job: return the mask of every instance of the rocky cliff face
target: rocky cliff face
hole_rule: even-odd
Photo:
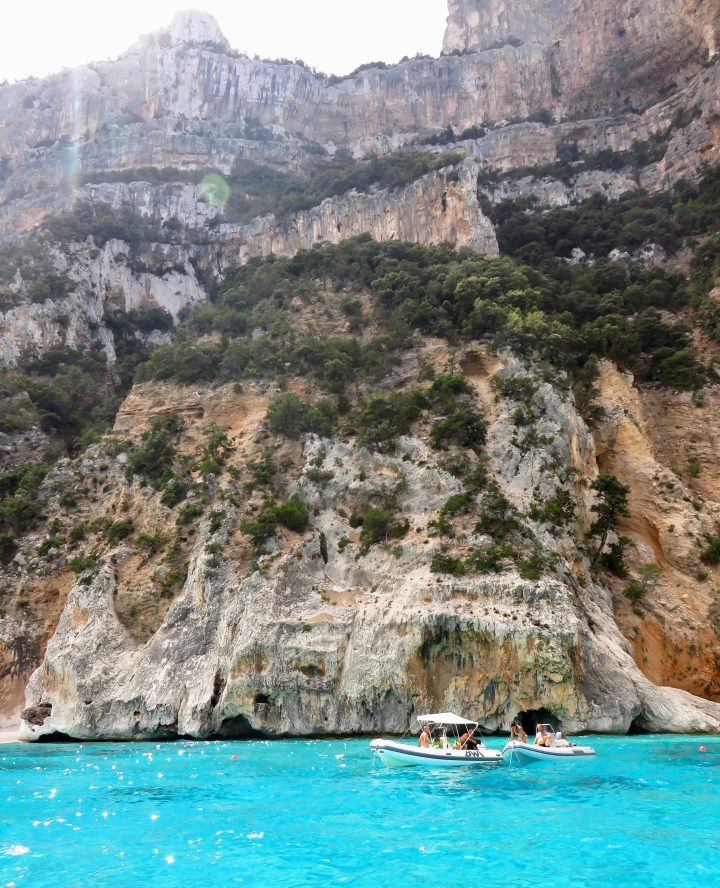
[[[567,107],[592,113],[604,105],[607,109],[628,106],[641,107],[698,73],[704,63],[716,56],[720,34],[720,12],[713,0],[664,0],[639,4],[632,2],[596,2],[592,0],[551,0],[518,2],[505,0],[451,0],[443,52],[478,53],[500,46],[504,52],[520,51],[524,46],[531,45],[541,48],[543,72],[550,82],[553,96],[562,99]]]
[[[170,524],[177,548],[171,567],[152,547],[174,516],[153,489],[126,477],[127,448],[155,418],[176,411],[184,417],[183,456],[192,464],[209,421],[229,430],[240,457],[258,460],[269,443],[265,414],[274,384],[215,387],[136,384],[117,417],[113,439],[56,464],[39,489],[47,526],[27,534],[10,566],[0,568],[0,718],[14,723],[25,705],[23,729],[29,740],[52,734],[111,738],[400,731],[419,709],[454,708],[475,712],[487,727],[504,729],[517,713],[547,709],[570,730],[720,730],[720,706],[700,697],[718,697],[716,575],[699,564],[698,547],[720,520],[720,472],[715,455],[717,392],[709,388],[706,403],[643,387],[604,364],[599,385],[606,420],[590,431],[566,391],[544,380],[538,390],[536,444],[517,447],[516,403],[495,395],[491,378],[535,373],[511,355],[470,348],[456,354],[430,340],[381,384],[391,390],[422,379],[422,366],[459,362],[489,427],[486,454],[500,492],[525,513],[556,490],[559,470],[578,507],[576,524],[562,532],[530,520],[548,567],[539,579],[524,579],[516,569],[455,577],[430,570],[444,546],[432,530],[444,501],[462,488],[416,427],[393,456],[371,454],[344,437],[272,445],[285,468],[283,494],[299,493],[313,508],[305,533],[277,532],[268,554],[256,559],[239,524],[263,504],[238,476],[194,480],[189,502],[212,507],[195,534]],[[119,59],[0,88],[0,248],[34,240],[41,222],[82,202],[133,213],[156,228],[151,239],[48,242],[48,261],[71,282],[68,295],[33,303],[21,275],[9,283],[15,304],[0,314],[0,364],[13,367],[24,352],[101,345],[111,365],[117,354],[105,313],[159,305],[175,318],[208,300],[208,292],[231,265],[369,233],[375,240],[455,244],[495,257],[497,238],[477,199],[478,174],[486,200],[534,199],[546,207],[573,204],[599,193],[613,199],[640,186],[654,193],[720,159],[720,8],[709,0],[635,3],[620,0],[451,0],[444,56],[365,70],[335,83],[298,64],[266,62],[234,54],[211,16],[182,13],[162,32],[143,38]],[[461,150],[465,159],[399,187],[344,190],[307,209],[232,223],[196,182],[211,169],[229,179],[238,161],[310,180],[346,150],[356,158],[393,156],[401,147],[409,152]],[[599,470],[611,471],[631,487],[631,516],[621,530],[632,540],[631,567],[657,562],[664,572],[637,613],[617,583],[600,584],[577,544],[591,521],[589,485]],[[393,492],[411,530],[401,544],[374,547],[363,556],[352,512],[364,501]],[[623,151],[658,138],[667,146],[662,158],[623,168],[548,171],[560,158]],[[2,466],[39,460],[48,440],[37,430],[0,436]],[[317,315],[295,299],[297,328],[324,336],[347,334],[347,321],[329,323],[338,295],[328,292]],[[75,577],[66,543],[50,546],[53,521],[66,537],[81,523],[88,535],[73,552],[89,560]],[[147,545],[106,545],[106,528],[129,514]],[[703,472],[699,479],[684,473],[689,433]],[[468,523],[457,530],[467,548],[488,543]],[[291,389],[305,395],[305,382],[294,378]]]
[[[416,59],[391,68],[369,69],[332,85],[301,65],[263,62],[233,54],[213,19],[200,13],[180,13],[167,30],[145,37],[117,61],[89,65],[40,82],[31,81],[0,87],[0,200],[0,237],[11,243],[50,215],[69,210],[78,200],[102,201],[117,209],[128,207],[162,226],[177,219],[187,232],[171,245],[150,244],[140,252],[165,256],[179,271],[167,276],[122,267],[122,250],[90,263],[76,246],[77,267],[70,271],[83,289],[65,302],[18,306],[0,318],[4,338],[0,361],[11,365],[28,346],[43,351],[52,345],[85,346],[99,341],[113,359],[112,336],[101,321],[108,303],[131,307],[153,301],[173,313],[204,298],[189,261],[216,276],[232,263],[260,255],[290,255],[319,241],[333,242],[357,234],[427,243],[447,241],[493,255],[498,250],[492,227],[478,207],[473,179],[479,171],[505,172],[555,161],[569,146],[587,155],[605,149],[622,151],[667,129],[678,112],[700,108],[689,124],[672,130],[664,159],[637,171],[580,173],[574,180],[524,181],[492,190],[491,200],[534,196],[549,204],[573,203],[599,191],[613,197],[638,185],[657,191],[720,155],[720,65],[700,66],[715,55],[718,12],[711,3],[656,4],[634,11],[625,3],[589,4],[547,3],[536,5],[468,2],[451,3],[445,49],[442,59]],[[272,170],[309,174],[320,157],[330,158],[339,149],[350,149],[358,156],[390,153],[452,127],[456,133],[482,125],[493,127],[484,135],[456,142],[467,158],[456,170],[432,174],[398,190],[333,195],[314,208],[284,217],[262,216],[243,226],[228,224],[204,198],[199,187],[182,181],[184,173],[214,169],[227,176],[238,160],[253,161]],[[83,177],[137,170],[138,182],[82,185]],[[617,71],[643,95],[641,102],[615,83],[609,100],[606,79]],[[142,168],[175,169],[164,185],[142,181]],[[549,123],[577,111],[583,89],[590,95],[581,122]],[[547,123],[507,123],[540,112]]]
[[[126,603],[152,575],[127,545],[117,548],[73,586],[41,666],[29,681],[23,726],[28,740],[58,733],[80,738],[197,737],[404,731],[416,712],[441,705],[474,712],[489,729],[506,729],[518,713],[543,706],[569,730],[626,731],[630,729],[693,731],[720,730],[720,707],[679,690],[654,686],[635,665],[631,648],[614,623],[612,598],[571,563],[571,539],[536,527],[545,548],[562,554],[556,569],[540,581],[525,581],[516,573],[455,578],[431,573],[430,561],[441,549],[429,525],[448,496],[462,490],[460,483],[437,464],[436,456],[418,437],[403,438],[396,456],[375,455],[346,443],[312,437],[296,453],[290,488],[313,505],[312,523],[304,534],[285,532],[276,538],[272,553],[253,565],[238,539],[232,485],[221,487],[222,520],[212,527],[205,521],[189,555],[187,581],[167,610],[156,614],[149,636],[139,636]],[[514,377],[528,372],[515,360],[470,353],[462,363],[485,413],[493,416],[487,450],[502,491],[522,508],[545,486],[554,490],[551,462],[577,469],[579,494],[598,470],[592,436],[567,397],[545,383],[534,397],[545,408],[540,435],[547,445],[527,451],[507,446],[515,403],[489,395],[491,374]],[[358,536],[346,516],[369,495],[399,487],[401,511],[412,530],[397,548],[377,547],[359,557]],[[263,433],[256,423],[258,395],[221,392],[200,395],[189,435],[221,407],[237,416],[237,446],[246,454],[259,446]],[[137,409],[153,402],[179,407],[190,418],[194,409],[182,392],[139,390],[118,420],[118,432],[141,431]],[[116,464],[106,476],[127,503],[147,500],[132,512],[161,527],[164,513],[150,491],[138,491]],[[326,536],[327,562],[320,556],[319,532]],[[106,457],[97,449],[86,463],[100,464]]]

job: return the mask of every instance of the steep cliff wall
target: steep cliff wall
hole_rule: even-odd
[[[678,0],[637,3],[624,0],[601,2],[594,0],[523,0],[450,0],[448,26],[444,43],[444,53],[479,53],[497,47],[522,49],[526,45],[541,47],[545,72],[552,85],[552,96],[561,99],[566,107],[589,112],[625,106],[643,107],[698,73],[704,63],[717,54],[720,35],[720,12],[714,0]]]
[[[629,646],[616,627],[608,591],[583,578],[565,558],[540,581],[525,581],[516,573],[455,578],[430,571],[431,560],[443,549],[429,525],[448,496],[462,489],[418,436],[403,438],[396,456],[373,455],[349,443],[314,438],[286,453],[292,464],[289,486],[311,504],[314,515],[306,532],[278,534],[271,553],[255,563],[237,536],[238,513],[232,481],[220,481],[221,522],[203,522],[189,555],[187,581],[167,610],[159,613],[149,634],[137,634],[138,614],[133,617],[124,602],[159,581],[151,565],[138,567],[137,555],[125,545],[110,552],[72,588],[42,664],[28,685],[24,731],[29,740],[50,734],[110,738],[402,731],[418,710],[446,706],[475,712],[488,728],[506,728],[516,713],[545,706],[569,730],[627,731],[632,725],[654,730],[720,730],[720,707],[680,691],[654,686],[636,667]],[[525,450],[507,446],[514,403],[488,400],[492,372],[514,376],[526,372],[516,361],[472,353],[462,361],[482,409],[493,415],[487,452],[501,489],[521,508],[554,480],[547,467],[555,459],[577,469],[579,490],[597,473],[592,436],[566,396],[543,384],[536,397],[545,407],[540,448]],[[178,406],[190,422],[190,436],[219,409],[235,416],[236,441],[242,455],[256,453],[266,436],[257,424],[256,393],[206,392],[197,398],[165,388],[138,392],[118,421],[118,433],[138,435],[144,425],[137,408]],[[348,516],[367,496],[399,487],[399,508],[412,530],[398,548],[377,546],[363,556]],[[126,481],[117,462],[104,474],[149,532],[167,520],[153,493]],[[570,538],[535,527],[547,551],[572,552]],[[89,477],[104,458],[99,448],[81,470]],[[320,554],[319,533],[326,540],[327,562]]]
[[[477,167],[473,164],[431,174],[402,189],[364,194],[353,192],[323,201],[318,207],[282,218],[263,216],[244,226],[218,222],[218,210],[204,201],[199,186],[156,187],[146,183],[85,186],[53,203],[54,210],[69,209],[76,198],[104,203],[118,210],[125,207],[161,225],[174,218],[191,234],[185,243],[150,243],[135,248],[115,239],[99,250],[90,245],[75,244],[55,254],[57,270],[71,274],[75,290],[69,297],[37,304],[27,302],[0,314],[0,366],[12,366],[27,349],[43,354],[52,347],[86,348],[96,342],[103,346],[110,362],[114,362],[113,337],[103,322],[106,309],[132,310],[149,304],[160,306],[176,318],[182,309],[204,303],[208,296],[196,276],[195,265],[216,275],[255,256],[292,255],[319,242],[335,243],[365,233],[380,241],[398,240],[426,244],[446,242],[468,247],[491,257],[499,253],[492,223],[482,214],[476,195]],[[19,222],[23,217],[9,213],[6,218]]]
[[[561,385],[539,384],[535,444],[518,447],[517,404],[494,394],[491,377],[532,372],[510,355],[491,355],[478,346],[458,355],[429,340],[380,386],[394,390],[459,361],[489,424],[486,455],[497,489],[525,513],[562,483],[577,503],[577,520],[566,532],[527,520],[542,555],[542,574],[530,580],[513,566],[456,577],[430,567],[449,545],[434,534],[442,505],[461,485],[428,443],[427,428],[415,427],[395,456],[369,454],[347,437],[288,443],[269,436],[264,419],[275,385],[196,386],[136,384],[117,419],[114,439],[56,464],[39,489],[45,524],[18,539],[18,553],[0,572],[0,720],[17,718],[28,678],[24,731],[29,738],[56,733],[92,738],[231,735],[401,730],[419,708],[466,708],[501,729],[520,711],[548,706],[568,729],[719,730],[720,706],[685,693],[718,698],[717,572],[699,563],[699,548],[720,519],[718,471],[709,441],[716,439],[717,392],[708,388],[706,408],[669,392],[637,387],[608,364],[599,380],[606,421],[592,434]],[[657,192],[720,157],[720,65],[716,59],[719,10],[714,2],[545,2],[452,0],[444,56],[365,70],[333,83],[300,65],[263,62],[234,54],[210,16],[182,14],[164,31],[142,39],[117,61],[90,65],[46,79],[0,87],[0,238],[12,247],[49,215],[71,210],[78,199],[133,212],[156,226],[161,243],[92,240],[47,247],[53,266],[73,284],[68,296],[33,304],[25,293],[0,318],[0,364],[13,365],[24,350],[101,345],[112,363],[116,347],[104,313],[157,304],[176,316],[207,299],[206,285],[233,264],[366,233],[378,240],[451,243],[496,256],[496,233],[477,202],[477,174],[496,176],[484,190],[491,200],[536,198],[546,206],[567,205],[599,192],[613,198],[638,186]],[[187,421],[180,447],[187,466],[196,464],[208,421],[228,430],[243,461],[259,460],[270,444],[284,474],[267,496],[299,494],[313,507],[306,532],[279,531],[258,560],[240,526],[264,507],[243,470],[191,481],[189,502],[206,512],[196,531],[178,522],[154,489],[126,476],[127,448],[154,419],[173,410]],[[466,159],[401,187],[331,195],[315,207],[281,216],[264,214],[243,225],[230,223],[185,174],[217,170],[229,178],[236,161],[252,161],[269,170],[311,176],[343,148],[360,158],[401,149],[465,151]],[[657,562],[663,572],[639,608],[631,605],[620,582],[597,579],[579,542],[592,519],[589,486],[599,469],[612,471],[631,487],[631,516],[621,530],[632,539],[631,568]],[[353,511],[392,493],[411,530],[401,544],[374,547],[363,556]],[[563,176],[520,170],[609,149],[624,152],[657,137],[667,147],[661,159],[625,168],[573,170]],[[293,300],[292,331],[327,336],[357,334],[328,292],[315,313],[299,298]],[[48,440],[37,430],[0,438],[0,457],[38,459]],[[467,519],[451,543],[461,555],[489,542]],[[108,544],[107,529],[130,515],[138,538],[131,544]],[[703,471],[698,479],[683,472],[688,428]],[[120,183],[111,174],[146,168],[172,171]],[[315,396],[306,380],[290,379],[290,390]],[[377,319],[368,315],[360,337],[368,338]]]

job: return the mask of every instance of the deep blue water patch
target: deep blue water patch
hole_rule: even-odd
[[[502,766],[478,772],[434,771],[419,768],[392,770],[373,763],[367,741],[214,742],[210,743],[0,746],[0,888],[42,884],[44,888],[115,888],[151,886],[259,886],[277,888],[320,886],[466,885],[493,888],[517,881],[554,886],[720,886],[720,738],[667,737],[589,738],[599,753],[596,759],[523,768]]]

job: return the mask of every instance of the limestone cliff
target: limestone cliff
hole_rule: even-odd
[[[484,457],[496,489],[525,517],[561,487],[577,505],[574,521],[563,529],[526,517],[542,569],[493,565],[461,577],[436,569],[449,544],[436,530],[446,501],[463,490],[451,465],[430,446],[428,424],[418,420],[393,455],[368,452],[349,433],[287,441],[270,434],[265,414],[280,385],[270,379],[225,385],[136,383],[119,411],[113,433],[81,453],[56,461],[36,493],[43,520],[20,535],[0,573],[0,726],[20,718],[28,739],[51,735],[96,738],[198,737],[400,731],[419,709],[454,708],[475,713],[489,729],[505,729],[517,713],[547,711],[568,729],[720,731],[718,570],[700,562],[701,548],[720,522],[717,385],[708,385],[702,397],[639,384],[605,361],[598,384],[604,420],[588,428],[562,375],[475,342],[462,331],[456,344],[420,337],[376,387],[400,393],[448,367],[459,367],[488,426]],[[482,201],[533,200],[540,207],[573,205],[599,193],[612,200],[639,187],[658,193],[720,159],[720,9],[714,0],[540,0],[451,0],[444,54],[327,79],[299,63],[267,62],[234,53],[211,16],[181,12],[167,29],[142,38],[118,59],[0,88],[0,248],[8,269],[29,243],[66,286],[61,296],[33,296],[31,280],[39,255],[1,278],[0,366],[13,368],[30,352],[102,347],[110,388],[121,348],[107,315],[158,306],[177,320],[213,299],[227,269],[257,257],[283,256],[364,233],[379,241],[445,242],[496,257],[497,234],[478,201],[478,176]],[[393,185],[334,186],[300,208],[232,218],[200,181],[211,171],[251,207],[255,182],[235,185],[234,172],[245,163],[298,188],[364,158],[396,159],[458,151],[452,162]],[[635,608],[621,583],[592,571],[584,539],[593,515],[590,485],[599,471],[611,471],[631,488],[631,513],[619,530],[631,540],[630,570],[657,563],[662,573]],[[351,284],[313,280],[310,286],[278,290],[277,302],[287,301],[289,338],[357,336],[361,347],[382,329],[368,292]],[[129,454],[153,420],[174,413],[186,421],[178,447],[187,478],[188,525],[151,485],[127,474]],[[296,494],[311,506],[305,531],[278,530],[259,556],[242,527],[274,499]],[[405,538],[363,550],[357,511],[390,498],[409,531]],[[39,425],[0,434],[0,469],[58,457]],[[202,475],[197,469],[208,422],[228,431],[236,453],[231,466]],[[126,239],[71,225],[78,207],[108,208],[111,219],[131,215],[136,228]],[[524,411],[496,388],[497,379],[534,378],[532,437],[520,442]],[[460,556],[491,544],[467,516],[459,516],[451,538]],[[254,488],[248,467],[270,451],[281,470],[263,493]],[[288,389],[305,397],[323,396],[308,380],[285,374]],[[149,347],[174,340],[170,322],[166,331],[131,335]],[[133,539],[110,542],[112,526],[133,519]],[[61,213],[72,236],[50,236],[43,226]],[[616,163],[639,146],[663,147],[637,163]],[[374,393],[363,379],[350,381],[360,402]],[[262,343],[263,317],[242,342]],[[227,335],[213,329],[199,334],[203,347]],[[609,152],[610,169],[591,161]],[[501,297],[486,280],[473,284]],[[670,260],[686,270],[684,253]],[[702,341],[707,362],[716,350]]]
[[[524,580],[516,573],[455,579],[430,572],[430,560],[440,549],[429,523],[449,494],[463,489],[418,437],[403,438],[397,456],[381,456],[339,441],[310,437],[303,448],[293,450],[290,486],[314,507],[307,532],[279,534],[272,552],[253,565],[239,536],[232,481],[218,487],[221,521],[203,523],[189,556],[187,578],[177,598],[150,618],[149,634],[137,635],[138,617],[129,622],[128,601],[152,601],[152,566],[144,566],[129,546],[110,552],[72,588],[42,664],[28,684],[23,730],[28,739],[55,734],[84,738],[197,737],[404,731],[416,712],[441,705],[474,712],[489,729],[505,729],[519,712],[544,707],[567,728],[625,732],[630,729],[691,731],[720,730],[720,705],[652,684],[635,665],[630,648],[614,623],[612,598],[567,561],[570,541],[537,527],[545,547],[564,553],[556,569],[537,583]],[[548,465],[555,459],[577,469],[580,492],[597,471],[593,438],[567,398],[545,383],[536,396],[546,411],[541,430],[546,449],[507,451],[508,429],[512,427],[513,401],[488,399],[491,374],[515,376],[527,372],[516,361],[472,353],[462,362],[480,404],[493,415],[487,448],[502,491],[524,508],[541,487],[554,484]],[[178,407],[192,422],[190,434],[219,411],[235,418],[236,442],[242,454],[252,453],[264,437],[256,422],[259,392],[234,394],[229,390],[197,394],[148,389],[137,392],[118,421],[118,431],[139,433],[137,409],[152,403]],[[347,520],[355,504],[392,488],[401,490],[398,503],[412,530],[398,548],[379,547],[359,556],[358,533]],[[146,521],[148,532],[164,523],[164,513],[152,493],[126,481],[117,461],[104,474],[130,512]],[[106,456],[95,448],[81,470],[91,477]],[[328,555],[322,556],[317,541],[323,532]],[[59,479],[48,477],[49,490]]]
[[[714,0],[660,0],[656,2],[598,2],[594,0],[524,0],[449,0],[450,11],[444,46],[444,53],[477,53],[500,47],[505,53],[531,44],[541,49],[545,74],[551,84],[553,97],[562,99],[568,107],[588,111],[625,105],[640,107],[698,73],[702,65],[717,54],[720,37],[720,12]]]

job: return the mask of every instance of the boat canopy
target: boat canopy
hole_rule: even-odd
[[[466,719],[458,715],[451,712],[443,712],[445,713],[426,714],[417,716],[417,720],[421,725],[425,724],[447,726],[470,726],[477,727],[478,723],[472,720]]]

